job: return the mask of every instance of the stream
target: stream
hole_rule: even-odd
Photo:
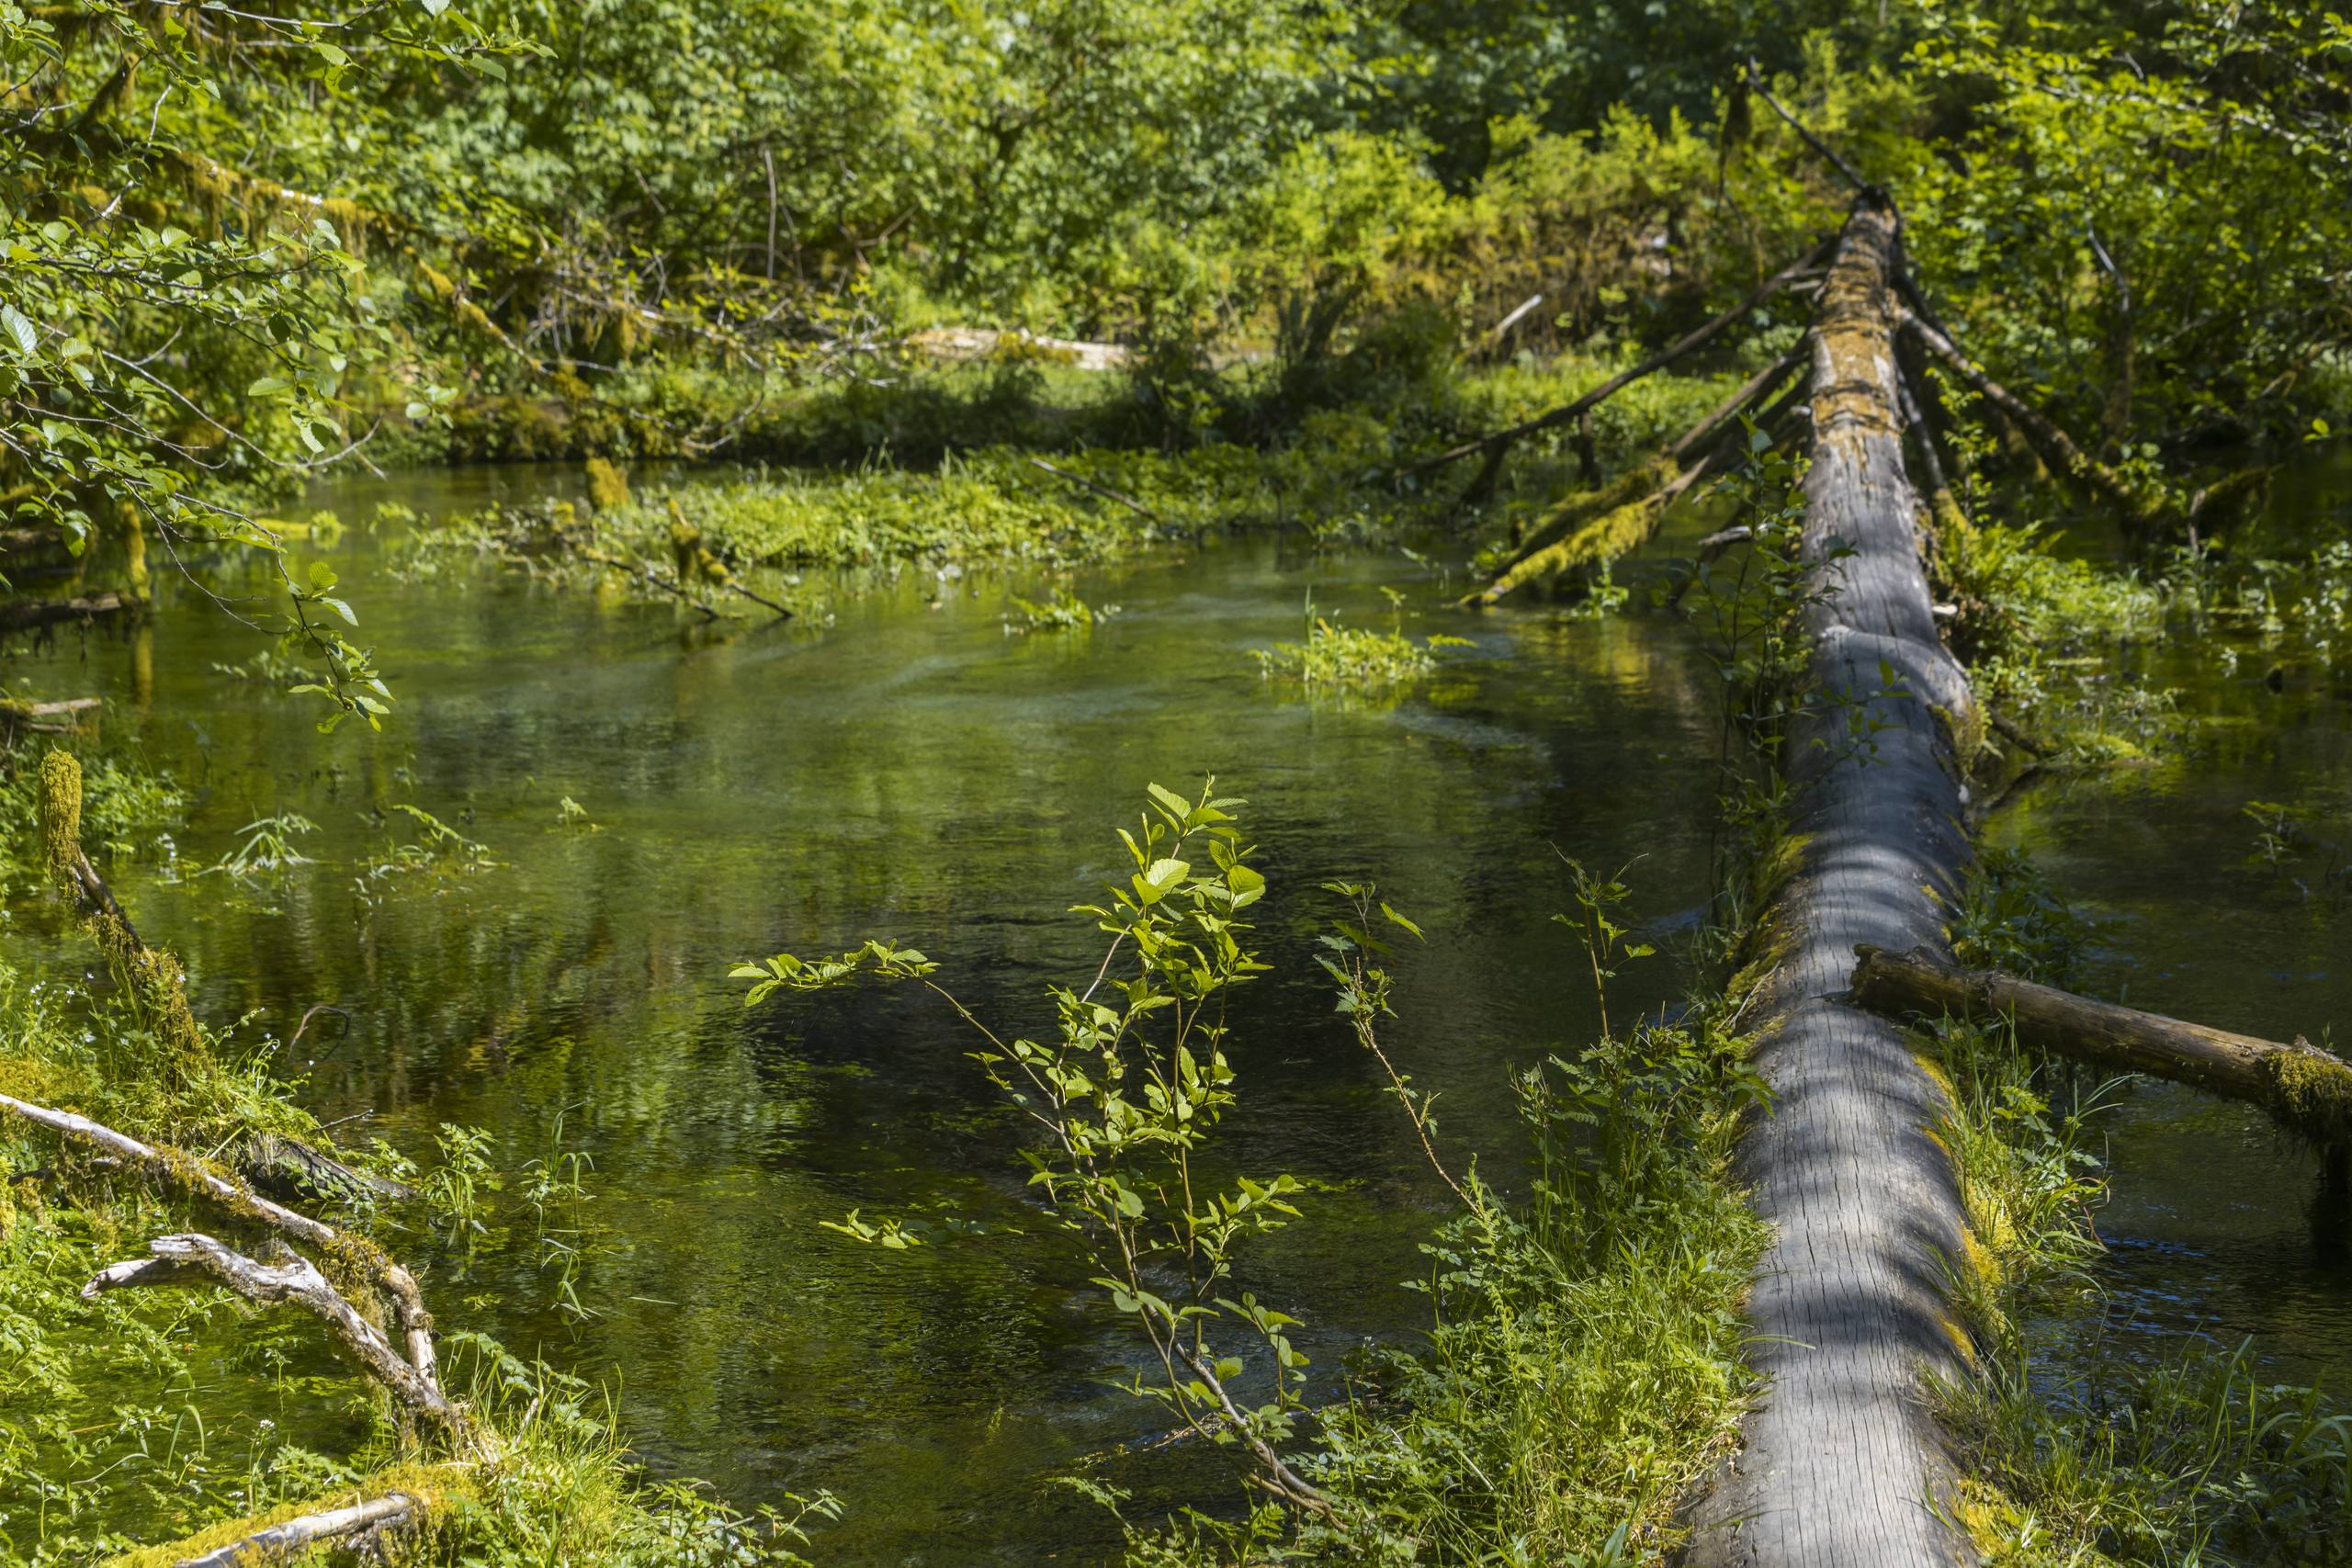
[[[1097,1560],[1118,1540],[1117,1521],[1053,1477],[1082,1464],[1148,1520],[1178,1500],[1239,1496],[1226,1457],[1182,1445],[1146,1453],[1156,1411],[1110,1385],[1140,1367],[1125,1325],[1090,1299],[1080,1259],[1023,1199],[1020,1125],[964,1055],[976,1042],[939,1001],[911,987],[741,1005],[737,960],[893,938],[939,960],[943,983],[982,1018],[1032,1032],[1051,1025],[1046,987],[1092,974],[1099,935],[1069,908],[1117,874],[1147,782],[1236,795],[1271,888],[1256,914],[1271,972],[1236,1005],[1239,1104],[1222,1137],[1231,1168],[1301,1179],[1305,1218],[1245,1258],[1243,1286],[1298,1316],[1322,1398],[1364,1341],[1408,1342],[1429,1303],[1408,1288],[1442,1194],[1310,959],[1332,877],[1371,878],[1430,935],[1399,958],[1392,1055],[1438,1100],[1441,1142],[1510,1190],[1524,1186],[1510,1074],[1590,1034],[1597,1015],[1568,931],[1562,853],[1625,874],[1646,929],[1671,936],[1695,923],[1709,886],[1717,677],[1669,617],[1512,611],[1464,625],[1443,607],[1464,585],[1398,552],[1316,554],[1299,540],[1235,538],[1079,574],[1077,592],[1121,612],[1089,631],[1007,632],[1008,595],[1043,583],[912,573],[818,626],[744,623],[683,631],[672,607],[557,590],[483,566],[409,583],[387,571],[397,525],[297,549],[332,561],[397,699],[386,731],[315,735],[316,705],[232,673],[264,644],[170,576],[161,615],[133,640],[74,635],[6,668],[51,695],[104,694],[111,739],[133,739],[194,797],[170,855],[118,863],[116,888],[149,939],[184,956],[206,1016],[283,1037],[314,1002],[344,1008],[279,1064],[340,1139],[380,1137],[429,1167],[444,1122],[481,1128],[508,1182],[478,1235],[399,1237],[442,1318],[610,1387],[630,1444],[655,1472],[704,1478],[741,1506],[831,1488],[846,1509],[812,1554],[843,1566]],[[2158,645],[2140,659],[2204,724],[2159,763],[2027,785],[1991,822],[1990,841],[2026,847],[2099,928],[2086,985],[2158,1010],[2278,1037],[2352,1024],[2352,913],[2256,853],[2248,800],[2294,803],[2322,840],[2352,822],[2352,688],[2342,670],[2273,662],[2250,643],[2233,670]],[[2314,1161],[2239,1108],[2143,1085],[2109,1121],[2116,1197],[2099,1217],[2110,1321],[2162,1355],[2182,1331],[2256,1340],[2287,1377],[2314,1377],[2352,1352],[2352,1230],[2313,1235]],[[1405,629],[1472,635],[1420,693],[1313,698],[1261,676],[1250,650],[1300,635],[1303,604],[1385,626],[1384,585],[1406,594]],[[571,486],[571,474],[510,468],[344,481],[312,498],[357,525],[386,500],[428,513]],[[258,818],[305,816],[304,863],[245,881],[206,873]],[[407,804],[486,847],[480,869],[372,873],[418,830]],[[527,1164],[582,1156],[587,1197],[553,1207],[554,1245],[516,1196]],[[251,1407],[331,1452],[344,1416],[299,1386]],[[80,964],[51,909],[21,908],[6,926],[28,966]],[[854,1208],[906,1219],[928,1245],[885,1252],[820,1227]],[[1679,981],[1665,957],[1623,973],[1612,1007],[1668,1004]],[[2281,491],[2281,509],[2333,517],[2348,482],[2341,466]]]

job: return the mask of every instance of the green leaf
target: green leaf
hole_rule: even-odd
[[[35,353],[38,344],[38,333],[32,322],[11,305],[0,304],[0,323],[5,325],[24,355],[29,356]]]

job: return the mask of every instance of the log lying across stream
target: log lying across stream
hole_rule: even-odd
[[[1918,548],[1920,502],[1905,471],[1895,351],[1897,218],[1884,197],[1868,192],[1852,210],[1821,292],[1811,344],[1812,462],[1804,479],[1814,695],[1784,752],[1802,863],[1768,910],[1760,939],[1777,953],[1756,1060],[1776,1100],[1746,1137],[1741,1157],[1758,1211],[1776,1229],[1749,1300],[1754,1363],[1769,1382],[1743,1427],[1744,1449],[1693,1505],[1688,1562],[1701,1568],[1908,1568],[1968,1561],[1965,1543],[1948,1523],[1951,1464],[1923,1398],[1923,1375],[1962,1373],[1940,1270],[1962,1250],[1964,1213],[1950,1159],[1929,1133],[1947,1105],[1894,1024],[1843,999],[1856,944],[1904,949],[1940,943],[1940,918],[1929,890],[1951,891],[1968,855],[1951,735],[1975,711],[1964,673],[1940,640]],[[1868,749],[1853,743],[1855,718],[1876,726]]]
[[[1849,982],[1853,1003],[1894,1019],[1946,1015],[1983,1022],[2009,1021],[2028,1043],[2108,1071],[2150,1075],[2257,1105],[2285,1129],[2328,1148],[2352,1147],[2352,1066],[2302,1039],[2282,1043],[2097,1000],[1996,971],[1963,968],[1921,948],[1897,954],[1863,943]]]

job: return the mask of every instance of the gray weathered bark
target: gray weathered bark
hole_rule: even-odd
[[[1904,468],[1891,294],[1897,219],[1883,199],[1868,195],[1854,208],[1823,289],[1813,343],[1814,444],[1804,546],[1820,597],[1806,612],[1819,709],[1791,736],[1785,767],[1796,792],[1802,866],[1768,911],[1763,939],[1781,953],[1758,1060],[1777,1101],[1747,1137],[1742,1156],[1758,1209],[1777,1231],[1750,1299],[1755,1362],[1770,1382],[1743,1427],[1744,1449],[1692,1509],[1691,1564],[1784,1568],[1905,1568],[1970,1561],[1970,1551],[1939,1513],[1951,1471],[1920,1394],[1923,1374],[1957,1375],[1962,1368],[1940,1280],[1962,1243],[1964,1217],[1951,1162],[1928,1131],[1947,1107],[1894,1025],[1840,1000],[1855,944],[1938,947],[1943,940],[1930,890],[1950,891],[1968,855],[1949,720],[1972,707],[1965,675],[1939,640],[1917,546],[1918,502]],[[1882,728],[1858,744],[1851,722],[1866,717]]]

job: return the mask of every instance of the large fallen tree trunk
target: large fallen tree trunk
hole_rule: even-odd
[[[2019,1037],[2041,1048],[2111,1071],[2150,1075],[2257,1105],[2283,1127],[2326,1147],[2352,1145],[2352,1066],[2301,1039],[2286,1044],[2096,1000],[2003,973],[1962,967],[1923,949],[1896,953],[1863,944],[1849,984],[1854,1004],[1897,1020],[1944,1015],[1983,1022],[2013,1022]]]
[[[1965,675],[1939,639],[1917,544],[1919,501],[1905,473],[1898,400],[1893,274],[1898,220],[1883,197],[1866,192],[1850,215],[1821,294],[1812,344],[1813,458],[1804,480],[1812,694],[1783,750],[1802,853],[1798,870],[1768,908],[1758,940],[1777,954],[1757,1061],[1776,1099],[1743,1144],[1743,1163],[1758,1211],[1776,1229],[1750,1302],[1755,1364],[1770,1383],[1743,1426],[1744,1449],[1693,1506],[1690,1562],[1799,1568],[1902,1568],[1967,1561],[1968,1550],[1948,1519],[1949,1461],[1921,1397],[1925,1377],[1963,1371],[1940,1280],[1963,1246],[1963,1209],[1950,1159],[1929,1132],[1948,1106],[1894,1025],[1841,999],[1854,946],[1928,947],[1941,941],[1935,891],[1951,892],[1968,854],[1951,732],[1973,709]]]

